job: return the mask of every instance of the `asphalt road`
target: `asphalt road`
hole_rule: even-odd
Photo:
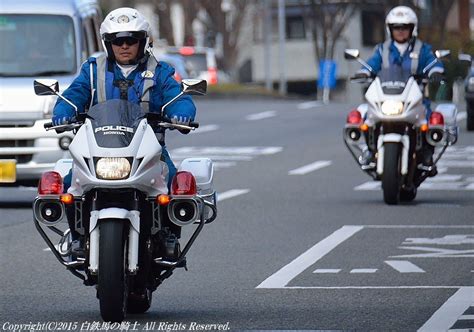
[[[343,144],[342,129],[348,110],[355,105],[341,104],[323,105],[300,100],[197,100],[201,128],[187,136],[172,132],[167,137],[168,147],[177,163],[186,156],[209,156],[216,162],[214,184],[219,193],[218,219],[205,228],[188,255],[189,271],[179,270],[154,293],[153,305],[146,314],[128,316],[129,330],[178,330],[199,327],[191,324],[223,324],[233,330],[269,330],[322,329],[326,330],[427,331],[474,328],[474,222],[474,132],[465,132],[465,120],[460,122],[461,133],[458,143],[448,149],[437,177],[425,183],[414,202],[395,206],[384,205],[380,188],[359,170]],[[26,188],[14,189],[1,188],[0,235],[0,328],[13,330],[14,324],[58,322],[71,322],[70,327],[90,329],[101,320],[94,288],[87,287],[58,264],[33,226],[30,203],[35,191]]]

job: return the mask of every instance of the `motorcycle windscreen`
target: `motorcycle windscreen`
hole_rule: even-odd
[[[139,122],[145,117],[145,112],[137,105],[125,100],[116,99],[97,104],[90,108],[87,114],[91,121],[94,134],[98,146],[105,148],[119,148],[129,146],[137,129]]]
[[[391,95],[397,95],[402,94],[406,86],[407,82],[411,75],[411,71],[401,67],[402,66],[390,66],[392,67],[382,69],[379,73],[378,76],[380,80],[382,89],[384,94]]]

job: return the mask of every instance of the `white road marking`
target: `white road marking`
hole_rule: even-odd
[[[306,174],[314,171],[331,165],[332,163],[331,161],[327,161],[323,160],[324,161],[317,161],[308,165],[292,170],[287,173],[290,175],[304,175]]]
[[[474,168],[474,161],[470,160],[445,160],[441,159],[438,164],[441,167],[460,168]]]
[[[322,102],[318,101],[308,101],[310,102],[305,102],[298,104],[297,108],[300,110],[304,110],[316,107],[322,106],[324,105]]]
[[[474,315],[463,315],[459,317],[458,320],[474,320]]]
[[[412,247],[402,246],[398,249],[413,250],[415,251],[428,252],[423,254],[415,254],[403,255],[389,256],[392,258],[462,258],[460,257],[469,258],[474,257],[474,250],[460,250],[431,247],[420,247],[414,246]]]
[[[364,268],[366,269],[353,269],[349,272],[352,273],[374,273],[379,269]]]
[[[377,190],[381,189],[381,182],[375,181],[369,181],[355,187],[354,190],[358,191],[367,190]]]
[[[461,182],[439,182],[427,180],[426,182],[422,183],[418,189],[419,190],[440,191],[444,190],[451,191],[455,190],[456,191],[470,191],[474,190],[474,184],[470,183],[468,184],[463,181]],[[381,190],[381,182],[377,181],[369,181],[355,187],[354,188],[355,191],[376,191]]]
[[[443,237],[436,238],[408,238],[401,244],[406,245],[421,245],[425,244],[438,245],[457,245],[470,244],[474,244],[474,234],[461,234],[457,235],[447,235]]]
[[[456,117],[457,122],[458,121],[461,121],[467,118],[467,112],[463,111],[464,112],[459,112]]]
[[[293,279],[302,272],[315,263],[340,244],[364,228],[362,226],[343,226],[298,257],[265,280],[255,288],[284,288]]]
[[[330,273],[338,273],[342,270],[340,269],[316,269],[316,270],[312,272],[315,273],[323,273],[321,274]]]
[[[283,289],[319,289],[324,290],[326,289],[331,290],[346,289],[350,290],[365,289],[388,289],[386,290],[393,289],[459,289],[465,286],[288,286]]]
[[[425,271],[414,264],[408,261],[385,261],[386,265],[387,264],[396,270],[401,273],[425,273]]]
[[[250,121],[253,121],[260,120],[276,116],[276,111],[267,111],[263,112],[254,114],[247,115],[245,118]]]
[[[474,304],[473,293],[474,295],[474,287],[470,286],[471,287],[460,287],[458,291],[447,300],[417,332],[434,331],[446,331],[455,324],[457,320],[463,313],[466,309]]]
[[[190,134],[198,134],[207,132],[214,131],[220,128],[219,127],[219,126],[215,124],[211,124],[207,125],[201,126],[195,130],[190,132]]]
[[[215,169],[220,169],[236,165],[236,161],[251,161],[256,157],[262,155],[268,155],[275,154],[282,151],[283,147],[203,147],[192,147],[188,146],[171,150],[170,153],[172,159],[175,163],[177,165],[186,158],[198,158],[202,157],[211,159],[214,163]]]
[[[228,191],[220,193],[217,193],[217,201],[220,202],[227,199],[246,194],[251,191],[248,189],[233,189]]]

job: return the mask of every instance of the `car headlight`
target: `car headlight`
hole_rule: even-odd
[[[112,180],[118,180],[127,178],[129,176],[131,169],[131,164],[127,158],[107,157],[97,159],[96,168],[96,174],[99,179]]]
[[[382,113],[386,115],[398,115],[402,113],[403,111],[403,102],[399,101],[388,100],[384,102],[383,101],[381,108]]]
[[[466,90],[470,92],[474,92],[474,76],[469,78],[467,83]]]

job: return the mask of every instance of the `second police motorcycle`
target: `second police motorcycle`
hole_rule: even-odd
[[[457,110],[456,106],[451,103],[438,104],[427,120],[426,111],[423,99],[427,94],[428,79],[427,74],[439,58],[449,56],[449,51],[435,51],[437,58],[423,69],[423,75],[413,75],[409,69],[395,68],[384,68],[376,75],[368,64],[360,58],[358,49],[346,49],[345,58],[349,60],[357,60],[372,74],[371,78],[354,80],[363,83],[370,83],[365,94],[366,103],[360,105],[348,114],[343,136],[346,145],[360,168],[375,180],[381,182],[384,201],[388,204],[397,204],[401,201],[411,201],[415,199],[419,187],[428,177],[436,175],[435,167],[448,146],[455,144],[458,137],[458,127],[456,122]],[[435,148],[432,165],[422,165],[422,144],[428,144]],[[373,156],[367,163],[367,155]]]
[[[147,311],[151,304],[153,291],[179,267],[186,267],[186,254],[205,225],[216,218],[216,196],[213,186],[213,162],[207,158],[189,158],[182,161],[168,193],[168,167],[161,157],[161,148],[155,132],[159,128],[189,131],[199,126],[196,122],[187,126],[172,123],[163,116],[165,107],[173,102],[183,94],[206,94],[206,80],[183,80],[181,93],[164,106],[160,114],[144,112],[141,107],[126,100],[110,100],[95,105],[86,113],[76,114],[76,120],[72,123],[54,127],[50,124],[44,125],[50,129],[77,133],[68,147],[73,160],[59,160],[54,170],[43,174],[38,187],[38,195],[34,203],[34,221],[37,229],[59,262],[88,286],[96,286],[101,315],[105,321],[120,322],[125,318],[127,312],[140,313]],[[57,81],[37,80],[34,84],[36,95],[56,95],[72,104],[60,95]],[[71,232],[61,225],[69,211],[73,219],[75,231],[80,234],[82,255],[75,252],[71,245]],[[179,243],[171,230],[193,224],[197,225],[193,233],[188,236],[184,248],[179,248]],[[63,179],[70,171],[72,166],[72,183],[67,193],[63,193]],[[59,236],[59,244],[54,245],[52,235]]]

